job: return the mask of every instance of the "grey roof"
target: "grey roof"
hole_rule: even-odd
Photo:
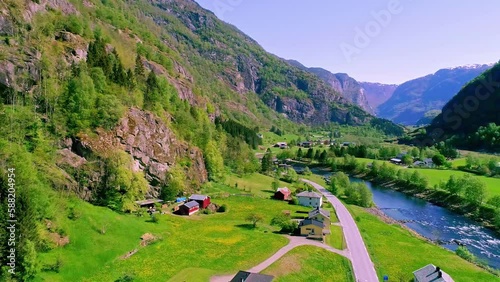
[[[156,203],[160,203],[164,201],[163,200],[157,199],[149,199],[145,200],[135,201],[135,203],[141,206],[144,205],[148,205]]]
[[[199,204],[195,201],[191,201],[186,203],[183,205],[189,208],[192,208],[198,206],[199,208]]]
[[[303,219],[299,224],[299,226],[314,225],[319,227],[324,228],[324,224],[323,222],[312,219]]]
[[[274,277],[269,275],[265,275],[256,273],[252,273],[244,271],[239,271],[233,278],[230,282],[270,282],[272,281]]]
[[[197,200],[201,201],[205,200],[208,196],[204,195],[194,194],[190,196],[189,199],[192,200]]]
[[[316,216],[318,214],[320,214],[324,216],[325,217],[330,218],[330,211],[329,211],[318,207],[316,208],[309,212],[308,217],[310,218]]]
[[[436,266],[432,265],[434,264],[430,264],[426,266],[413,272],[415,279],[416,282],[451,282],[453,281],[450,276],[441,270],[442,277],[439,277],[439,272],[436,271]]]
[[[317,198],[321,198],[321,195],[317,194],[319,193],[313,192],[303,191],[305,192],[302,192],[296,195],[298,197],[304,197]]]

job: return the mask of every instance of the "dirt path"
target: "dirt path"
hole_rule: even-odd
[[[346,250],[339,250],[331,247],[318,241],[310,240],[304,237],[292,236],[286,236],[290,240],[289,243],[263,262],[252,268],[246,271],[257,273],[261,272],[279,259],[287,253],[293,249],[299,246],[310,245],[318,247],[343,256],[350,259],[350,253]],[[233,278],[235,274],[230,275],[218,276],[214,276],[209,280],[212,282],[228,282]]]
[[[313,186],[317,190],[324,195],[333,206],[336,212],[341,225],[343,228],[344,236],[346,241],[347,249],[351,256],[351,261],[356,279],[356,281],[363,282],[375,282],[379,280],[374,267],[358,228],[352,216],[340,200],[322,186],[314,182],[303,179],[301,180]]]

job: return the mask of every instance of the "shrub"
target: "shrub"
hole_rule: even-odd
[[[293,205],[298,205],[299,203],[298,199],[295,197],[294,197],[288,202]]]
[[[477,258],[466,248],[468,247],[463,246],[459,246],[455,252],[458,256],[470,262],[476,262]]]
[[[227,206],[228,205],[224,204],[222,205],[218,208],[217,212],[221,212],[222,213],[227,211]]]

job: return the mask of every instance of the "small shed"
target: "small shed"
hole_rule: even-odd
[[[281,187],[283,188],[278,188],[274,195],[274,199],[279,200],[284,200],[282,201],[290,200],[291,196],[291,192],[289,188],[285,187]]]
[[[211,201],[210,202],[210,197],[206,195],[193,194],[190,198],[189,196],[189,201],[195,201],[199,204],[200,208],[204,209],[208,207],[210,205]]]
[[[140,206],[138,207],[145,208],[150,208],[154,207],[156,203],[162,203],[163,201],[164,200],[156,199],[145,199],[147,200],[135,201],[135,203]]]
[[[200,205],[195,201],[191,201],[181,205],[180,205],[178,210],[177,213],[181,215],[191,215],[199,211]]]

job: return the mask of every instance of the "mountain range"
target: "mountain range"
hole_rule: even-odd
[[[388,119],[394,122],[409,125],[414,125],[430,111],[441,110],[442,107],[460,91],[462,87],[488,69],[493,65],[479,65],[465,66],[438,70],[436,73],[408,81],[398,86],[391,97],[377,108],[377,116]]]
[[[296,60],[288,60],[289,63],[294,66],[311,73],[317,76],[345,97],[350,102],[357,105],[369,113],[375,114],[376,107],[391,97],[394,90],[396,89],[397,85],[388,85],[379,83],[359,82],[345,73],[333,73],[323,68],[315,67],[308,68]]]

